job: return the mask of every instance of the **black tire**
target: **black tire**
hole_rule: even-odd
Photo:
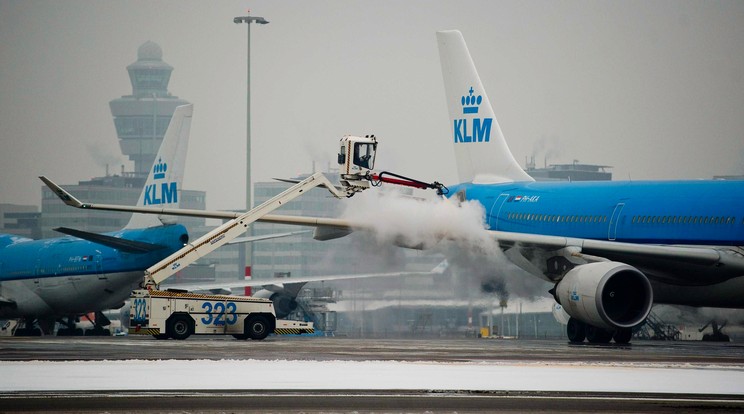
[[[629,344],[632,337],[632,329],[628,328],[623,328],[625,329],[620,329],[616,330],[613,336],[613,338],[616,344]]]
[[[164,340],[169,338],[168,334],[155,334],[157,335],[152,335],[155,339],[160,340]]]
[[[603,329],[587,324],[586,327],[586,338],[590,343],[603,344],[609,343],[612,339],[613,335],[612,332],[607,331]]]
[[[586,324],[581,321],[574,318],[569,318],[566,330],[569,341],[573,343],[580,343],[584,341],[586,337]]]
[[[173,314],[168,320],[166,326],[166,330],[169,337],[179,340],[183,340],[194,334],[194,324],[193,320],[190,316],[183,314]]]
[[[238,340],[247,340],[248,338],[248,336],[244,334],[234,334],[233,337]]]
[[[269,335],[270,331],[270,325],[266,317],[258,315],[259,316],[250,316],[246,318],[244,328],[245,336],[253,340],[263,340]]]

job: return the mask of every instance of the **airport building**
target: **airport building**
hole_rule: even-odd
[[[29,205],[23,205],[0,203],[0,233],[5,233],[33,239],[37,239],[41,238],[41,226],[40,228],[41,215],[37,206]]]
[[[536,168],[534,157],[526,162],[525,172],[537,181],[607,181],[612,180],[611,166],[602,165],[586,164],[581,163],[577,160],[569,164],[551,164],[541,168]]]

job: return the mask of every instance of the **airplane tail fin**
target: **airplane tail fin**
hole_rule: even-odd
[[[461,32],[455,30],[437,32],[440,59],[451,124],[454,143],[458,174],[461,182],[492,183],[523,181],[534,181],[518,164],[507,145]]]
[[[178,208],[182,190],[182,184],[192,116],[193,112],[193,104],[176,107],[160,147],[137,204],[138,207],[149,207]],[[162,224],[157,215],[141,214],[134,213],[125,228],[142,228],[156,226]]]

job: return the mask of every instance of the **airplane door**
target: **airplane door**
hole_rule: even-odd
[[[612,214],[609,224],[608,233],[608,240],[616,240],[617,233],[617,229],[620,221],[621,213],[625,205],[624,203],[618,203],[615,207]]]
[[[491,207],[488,217],[488,223],[491,230],[498,230],[498,221],[500,214],[501,209],[504,203],[510,195],[502,193],[494,202]]]

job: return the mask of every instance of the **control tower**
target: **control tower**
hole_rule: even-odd
[[[122,152],[134,162],[134,174],[146,176],[153,163],[173,113],[178,106],[190,103],[168,93],[168,86],[173,67],[162,61],[162,48],[152,41],[147,41],[138,48],[138,60],[127,67],[132,87],[132,95],[123,96],[109,102]]]

